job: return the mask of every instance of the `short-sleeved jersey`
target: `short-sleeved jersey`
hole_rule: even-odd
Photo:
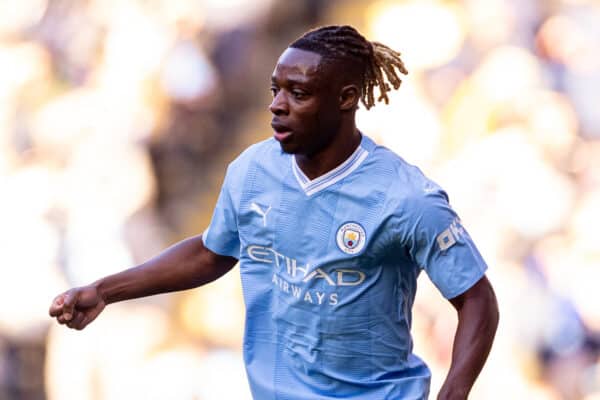
[[[239,258],[246,311],[244,358],[251,389],[255,399],[265,400],[328,399],[426,399],[429,391],[430,372],[424,362],[412,353],[411,312],[419,273],[423,268],[445,298],[452,298],[464,292],[482,277],[487,267],[472,240],[449,205],[447,196],[441,188],[397,155],[363,135],[360,146],[345,162],[324,175],[312,180],[306,177],[296,163],[293,155],[283,153],[278,142],[270,139],[252,146],[230,164],[211,223],[203,235],[204,245],[215,253]]]

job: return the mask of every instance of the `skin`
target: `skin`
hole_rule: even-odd
[[[273,100],[269,108],[273,115],[272,124],[277,131],[277,125],[281,124],[290,129],[290,134],[280,142],[283,151],[294,154],[298,165],[308,178],[313,179],[331,170],[347,159],[359,145],[361,136],[355,124],[354,116],[360,96],[359,86],[355,79],[344,77],[335,70],[335,65],[323,62],[319,54],[289,47],[281,56],[272,74],[271,85]]]
[[[355,113],[361,93],[360,84],[355,74],[342,75],[343,68],[331,62],[326,62],[316,53],[292,48],[288,48],[281,56],[273,72],[271,88],[274,98],[269,108],[273,116],[272,124],[283,151],[294,155],[299,166],[308,177],[313,179],[333,169],[349,157],[360,143],[361,136],[355,124]],[[55,297],[49,312],[59,323],[78,330],[83,329],[97,317],[107,305],[115,302],[163,293],[189,289],[201,286],[218,278],[230,270],[237,262],[236,258],[217,255],[204,246],[200,235],[185,240],[167,249],[157,256],[138,266],[101,279],[87,286],[72,289]],[[454,340],[451,367],[437,399],[442,400],[466,399],[489,354],[498,324],[498,308],[494,292],[486,276],[462,294],[450,300],[458,314],[458,325]]]
[[[108,304],[158,294],[195,288],[215,280],[231,270],[238,260],[232,257],[219,255],[207,249],[200,235],[182,241],[170,247],[155,257],[136,267],[103,278],[89,285],[69,290],[55,298],[49,310],[50,316],[55,317],[60,324],[65,324],[70,328],[79,330],[83,329],[97,317]]]
[[[451,364],[447,376],[438,396],[438,400],[466,399],[476,379],[484,365],[492,346],[499,320],[499,312],[496,298],[492,286],[485,275],[477,283],[464,293],[449,300],[452,305],[456,310],[458,315],[458,324],[454,339]]]

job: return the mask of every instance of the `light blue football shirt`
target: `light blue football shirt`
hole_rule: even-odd
[[[246,308],[244,355],[251,390],[256,400],[357,399],[426,399],[429,391],[430,372],[424,362],[412,353],[411,312],[416,290],[417,277],[423,268],[446,299],[464,293],[484,275],[486,264],[449,204],[445,192],[402,158],[363,135],[360,146],[343,164],[313,181],[304,176],[292,155],[283,153],[278,142],[272,139],[253,145],[230,164],[210,226],[203,234],[204,245],[213,252],[238,258]]]

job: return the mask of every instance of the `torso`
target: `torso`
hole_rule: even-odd
[[[350,398],[425,398],[428,390],[429,372],[423,362],[412,354],[412,342],[410,336],[411,310],[419,270],[394,239],[388,223],[402,197],[394,184],[401,161],[366,137],[348,162],[314,181],[308,180],[294,163],[291,155],[282,153],[273,140],[260,144],[240,181],[237,216],[240,241],[240,266],[247,312],[244,352],[253,393],[256,399],[288,399],[325,398],[329,395]]]

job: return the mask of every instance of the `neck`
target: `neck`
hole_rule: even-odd
[[[296,162],[304,174],[311,180],[325,174],[338,166],[348,159],[357,148],[361,141],[361,135],[353,121],[351,125],[344,128],[336,135],[334,137],[329,144],[321,150],[311,155],[297,154],[295,156]]]

